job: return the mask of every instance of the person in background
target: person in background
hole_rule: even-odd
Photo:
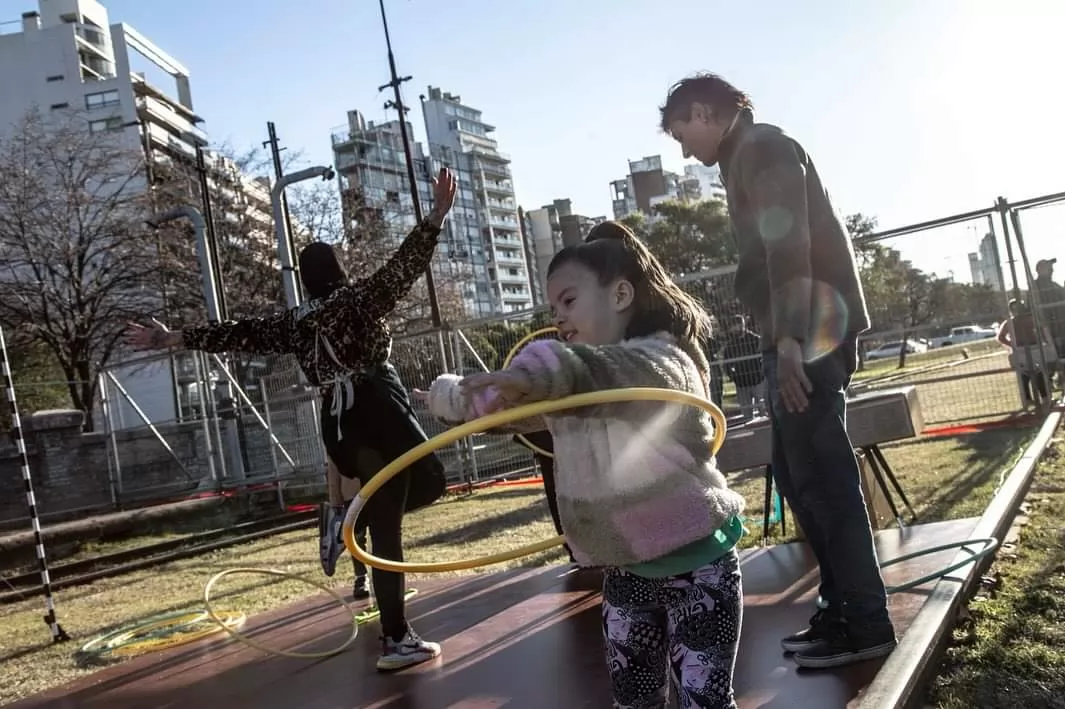
[[[1048,397],[1047,378],[1043,372],[1038,369],[1041,365],[1038,352],[1029,350],[1031,359],[1029,364],[1029,354],[1024,350],[1044,344],[1053,344],[1054,340],[1049,327],[1043,326],[1043,338],[1037,337],[1034,319],[1031,310],[1025,302],[1014,299],[1009,302],[1010,317],[999,326],[996,336],[998,342],[1011,350],[1010,357],[1011,366],[1020,374],[1026,405],[1034,404],[1034,396],[1036,391],[1042,399]],[[1054,355],[1054,362],[1047,362],[1048,367],[1053,367],[1056,363],[1056,352],[1044,350],[1044,357],[1050,354]]]
[[[717,335],[718,329],[718,323],[715,317],[710,315],[710,323],[709,332],[705,337],[703,344],[704,352],[710,364],[710,379],[709,392],[711,402],[720,408],[723,406],[725,372],[721,363],[722,355],[722,338]]]
[[[337,561],[345,550],[342,538],[342,526],[345,510],[362,487],[358,478],[348,478],[341,475],[332,460],[326,457],[328,502],[321,505],[319,516],[320,554],[324,573],[330,577],[334,576]],[[367,570],[364,564],[352,556],[354,572],[353,597],[356,601],[370,599],[370,592],[367,581]],[[361,548],[366,548],[366,524],[360,524],[356,531],[356,540]]]
[[[429,268],[443,224],[454,203],[458,183],[453,173],[444,167],[433,182],[433,206],[429,215],[415,227],[383,266],[366,277],[350,281],[333,246],[323,242],[310,243],[299,254],[299,273],[309,300],[302,305],[271,316],[192,327],[173,332],[161,326],[130,325],[126,341],[136,349],[188,348],[211,352],[236,352],[295,355],[308,382],[319,389],[321,397],[321,426],[326,452],[342,476],[365,483],[387,463],[428,439],[410,404],[410,397],[390,360],[392,341],[388,320],[398,303]],[[368,502],[361,516],[366,520],[375,556],[403,562],[402,520],[405,513],[432,503],[443,495],[446,486],[443,464],[431,454],[387,482]],[[376,665],[379,671],[396,671],[440,656],[441,645],[424,640],[412,629],[405,616],[405,575],[373,568],[373,588],[380,614],[381,652]]]
[[[860,471],[846,426],[846,392],[857,365],[857,337],[871,325],[850,237],[835,210],[811,156],[797,141],[776,126],[755,122],[751,97],[718,75],[702,73],[673,84],[660,111],[660,128],[678,141],[683,155],[720,168],[739,258],[733,286],[739,300],[753,315],[761,335],[767,397],[772,431],[772,473],[818,561],[822,596],[828,608],[818,608],[808,627],[781,640],[782,647],[801,668],[828,668],[889,656],[897,644],[862,489]]]
[[[764,374],[761,353],[761,337],[748,329],[745,316],[735,315],[728,332],[722,352],[723,363],[727,374],[736,387],[737,399],[744,419],[751,419],[761,412],[765,397]]]
[[[1038,260],[1035,267],[1036,275],[1034,282],[1034,287],[1040,322],[1048,327],[1053,337],[1053,342],[1058,353],[1065,353],[1065,288],[1054,281],[1054,267],[1056,263],[1056,258]],[[1059,385],[1065,386],[1061,379],[1065,374],[1059,369]]]

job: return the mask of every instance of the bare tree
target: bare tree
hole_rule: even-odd
[[[211,210],[211,224],[218,257],[216,267],[222,275],[220,286],[231,318],[256,316],[275,311],[283,301],[270,207],[270,182],[263,176],[266,166],[261,150],[237,151],[227,146],[205,151],[205,166]],[[206,314],[202,291],[203,276],[197,259],[190,258],[194,244],[190,226],[179,222],[162,227],[159,234],[161,269],[167,280],[159,286],[167,296],[168,315],[178,323],[202,322]],[[199,171],[194,160],[156,156],[153,162],[153,208],[159,212],[184,203],[203,210]]]
[[[146,208],[143,156],[135,140],[122,130],[92,131],[84,115],[74,112],[32,110],[0,142],[0,318],[11,331],[48,347],[66,378],[72,406],[90,414],[97,395],[97,373],[112,359],[129,319],[158,312],[159,300],[151,288],[158,266],[155,247],[145,224]],[[86,415],[86,425],[92,427],[92,416]]]

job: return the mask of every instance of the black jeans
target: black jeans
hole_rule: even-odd
[[[892,628],[886,605],[886,596],[861,487],[859,466],[846,429],[846,390],[856,367],[856,345],[852,340],[805,366],[806,373],[813,387],[808,408],[802,413],[790,413],[783,407],[777,376],[777,355],[774,350],[763,354],[773,438],[771,470],[779,490],[790,506],[819,564],[821,596],[832,608],[840,613],[854,633],[877,635]]]
[[[322,412],[322,431],[326,450],[342,476],[359,478],[364,484],[386,464],[425,440],[426,436],[415,418],[406,391],[392,365],[383,365],[375,375],[355,386],[354,406],[340,414],[340,427],[344,437],[338,436],[336,419],[330,413],[331,397],[324,397]],[[402,518],[406,511],[429,504],[443,494],[445,483],[442,466],[436,456],[429,456],[385,483],[368,501],[359,519],[359,528],[368,528],[374,555],[393,561],[403,561]],[[400,640],[408,628],[405,612],[405,579],[403,574],[373,568],[372,577],[383,635]]]

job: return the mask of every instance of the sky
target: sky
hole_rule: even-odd
[[[661,153],[668,169],[681,170],[684,163],[676,144],[658,130],[658,109],[671,83],[699,69],[717,72],[753,95],[758,119],[781,126],[806,146],[841,213],[863,212],[889,228],[987,207],[1000,195],[1012,201],[1065,191],[1065,100],[1058,43],[1065,23],[1065,2],[1055,0],[893,0],[886,2],[764,0],[744,3],[733,0],[509,0],[386,0],[398,72],[414,78],[404,85],[404,99],[415,107],[429,84],[458,94],[496,127],[501,150],[511,154],[519,203],[528,210],[568,196],[576,211],[591,216],[611,214],[609,181],[626,176],[628,160]],[[104,0],[113,22],[128,22],[190,69],[194,104],[213,140],[248,146],[266,139],[266,121],[275,121],[282,143],[313,163],[330,163],[329,130],[344,125],[346,110],[359,109],[373,120],[393,118],[378,87],[390,78],[377,0]],[[968,257],[987,227],[983,222],[901,238],[890,243],[925,270],[968,280]],[[1030,258],[1064,255],[1065,206],[1030,211],[1021,217]],[[0,0],[0,21],[32,7],[33,0]],[[417,138],[425,140],[418,108],[411,113]]]

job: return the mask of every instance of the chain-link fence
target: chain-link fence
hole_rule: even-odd
[[[1065,288],[1042,285],[1055,277],[1041,261],[1053,259],[1051,238],[1065,220],[1064,195],[1051,196],[875,234],[860,234],[854,241],[873,327],[859,338],[860,363],[850,388],[855,395],[909,384],[916,386],[927,426],[942,427],[1009,416],[1042,405],[1061,387],[1059,352],[1065,352]],[[103,510],[260,485],[278,489],[279,501],[324,495],[324,453],[319,433],[319,392],[307,385],[292,357],[244,358],[182,352],[144,357],[105,369],[97,381],[99,405],[90,434],[82,433],[80,421],[45,414],[29,416],[27,427],[40,484],[41,512],[46,515],[78,510]],[[701,301],[714,321],[714,335],[705,345],[712,364],[712,397],[729,414],[751,416],[766,413],[756,324],[739,304],[734,291],[734,266],[678,277],[683,287]],[[467,373],[498,368],[522,337],[551,324],[543,308],[396,338],[391,359],[408,389],[426,389],[441,372]],[[478,435],[438,452],[453,483],[535,473],[535,460],[528,448],[506,436]],[[815,307],[822,348],[842,339],[838,301],[821,293]],[[444,427],[416,404],[415,409],[429,437],[442,432]],[[1030,325],[1024,325],[1022,311],[1009,312],[1013,299],[1030,306]],[[0,510],[0,521],[20,515],[15,507]],[[1026,346],[1024,331],[1036,338]]]

